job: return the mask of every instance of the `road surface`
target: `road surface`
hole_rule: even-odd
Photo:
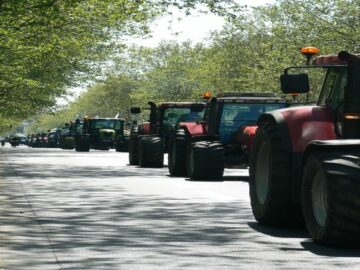
[[[247,170],[226,170],[225,181],[190,181],[184,178],[169,178],[167,169],[144,169],[128,165],[127,154],[113,151],[92,151],[88,153],[77,153],[71,150],[28,148],[24,146],[11,148],[7,145],[0,149],[0,270],[79,269],[300,269],[360,269],[360,250],[323,247],[312,242],[304,228],[271,228],[258,225],[253,218],[249,201],[247,177]]]

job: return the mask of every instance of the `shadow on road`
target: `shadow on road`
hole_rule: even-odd
[[[289,228],[290,227],[285,227],[265,226],[260,224],[256,222],[249,222],[248,225],[255,230],[264,234],[276,237],[285,238],[305,238],[309,237],[309,236],[304,226],[300,226]]]
[[[219,252],[215,257],[224,259],[235,259],[246,255],[243,253],[239,254],[239,250],[251,250],[251,241],[254,237],[254,231],[249,229],[246,222],[253,219],[247,203],[239,200],[228,203],[195,202],[189,199],[175,199],[168,196],[144,195],[130,193],[116,183],[128,177],[134,177],[134,182],[138,179],[147,179],[156,181],[159,176],[159,169],[140,168],[119,164],[120,167],[99,165],[89,160],[90,164],[76,163],[76,157],[71,159],[72,164],[53,164],[51,158],[56,157],[63,161],[69,158],[69,153],[54,150],[41,152],[41,149],[32,150],[31,154],[25,149],[18,148],[12,151],[11,166],[6,173],[8,177],[5,186],[0,187],[0,232],[6,231],[6,237],[0,237],[0,246],[16,254],[31,253],[40,254],[51,247],[57,255],[60,265],[67,269],[119,269],[119,257],[123,266],[132,266],[144,262],[150,270],[152,265],[158,267],[164,257],[168,258],[187,256],[195,252],[198,257],[208,260],[215,258],[211,249],[225,247],[231,250],[226,253]],[[27,259],[24,257],[8,269],[30,269],[29,265],[36,265],[32,258]],[[108,155],[95,152],[76,154],[79,159],[84,155],[89,158],[99,158],[106,159]],[[188,267],[182,262],[173,261],[175,268]],[[50,266],[42,269],[50,269],[53,262],[43,261]],[[22,156],[28,154],[32,159],[23,160]],[[26,197],[22,191],[22,187],[26,187]],[[244,242],[239,245],[233,245],[240,240]],[[193,267],[202,265],[199,260]],[[130,252],[132,256],[122,257]],[[114,155],[108,157],[113,159]]]
[[[279,250],[286,251],[301,251],[305,250],[317,255],[333,257],[360,257],[360,250],[353,248],[331,247],[318,244],[309,239],[309,240],[301,242],[302,248],[295,248],[283,247]],[[264,234],[275,237],[282,238],[299,238],[301,239],[310,237],[306,230],[305,225],[293,226],[292,227],[286,226],[281,227],[269,226],[265,226],[260,224],[256,222],[249,222],[248,225],[255,230]]]
[[[352,248],[336,247],[324,246],[316,243],[310,240],[308,241],[301,242],[301,244],[304,248],[305,249],[317,255],[323,256],[334,257],[360,257],[360,250],[357,248]]]
[[[254,231],[250,230],[244,221],[252,220],[251,213],[243,202],[236,202],[231,204],[221,203],[193,203],[188,200],[181,200],[156,196],[136,196],[118,188],[111,190],[101,190],[89,187],[80,190],[76,183],[67,183],[67,186],[45,184],[37,189],[42,188],[41,194],[27,194],[37,215],[35,217],[26,206],[26,199],[15,190],[7,189],[5,195],[4,190],[0,191],[2,205],[6,204],[7,211],[0,214],[0,231],[7,227],[13,228],[7,234],[6,238],[0,237],[0,246],[6,247],[14,252],[29,252],[40,253],[44,249],[48,249],[45,233],[51,241],[51,247],[58,256],[60,264],[66,269],[118,269],[119,257],[123,266],[133,266],[143,262],[150,270],[153,263],[155,268],[164,258],[172,258],[185,256],[197,251],[196,256],[210,259],[214,257],[232,259],[245,255],[241,250],[251,250],[255,252],[250,240],[254,238]],[[24,258],[16,262],[17,267],[8,269],[28,269],[30,263]],[[227,247],[229,252],[225,254],[221,253],[214,255],[210,249]],[[122,257],[130,252],[136,252],[137,256]],[[179,269],[183,266],[174,261],[175,268]],[[243,244],[233,245],[241,239]],[[42,226],[42,230],[37,229],[38,224]],[[146,257],[140,257],[144,252]],[[197,246],[199,250],[195,251]]]
[[[248,182],[249,180],[249,176],[242,176],[238,175],[240,176],[225,176],[223,177],[223,181],[237,181]]]
[[[248,269],[257,269],[259,262],[256,258],[258,253],[271,249],[275,252],[283,251],[287,257],[288,252],[309,251],[314,254],[335,257],[359,257],[359,252],[325,248],[310,242],[301,242],[301,246],[280,242],[286,238],[309,238],[304,228],[289,229],[265,227],[255,222],[248,202],[238,200],[229,202],[194,201],[190,199],[175,199],[168,196],[144,195],[131,193],[115,183],[123,177],[144,177],[150,180],[159,176],[159,169],[145,169],[122,165],[117,168],[91,164],[79,166],[69,164],[60,168],[49,163],[45,166],[34,162],[27,165],[15,162],[12,167],[18,177],[12,179],[14,183],[0,184],[0,232],[6,232],[0,239],[0,245],[20,255],[24,252],[40,253],[50,247],[57,255],[59,264],[65,269],[119,269],[119,260],[122,267],[129,268],[137,265],[140,270],[143,263],[149,269],[160,267],[165,258],[170,265],[166,265],[167,269],[199,268],[209,261],[213,261],[215,265],[220,260],[245,262]],[[29,269],[32,262],[24,258],[17,261],[16,266],[8,269]],[[288,266],[288,259],[276,260],[276,267],[284,269]],[[20,191],[23,185],[27,185],[26,196]],[[313,258],[307,258],[301,262],[311,264]],[[53,262],[43,261],[49,266],[42,269],[50,269]],[[190,263],[188,257],[197,256]],[[263,260],[273,261],[269,256]],[[342,266],[337,260],[334,264]],[[85,184],[83,178],[89,178]]]

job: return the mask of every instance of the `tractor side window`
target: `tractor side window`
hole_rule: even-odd
[[[224,143],[229,142],[232,137],[239,127],[244,125],[251,124],[255,124],[258,117],[263,110],[263,106],[259,104],[259,105],[250,104],[228,103],[224,103],[219,128],[219,132],[220,140]]]
[[[342,99],[343,97],[343,90],[344,86],[346,83],[346,77],[344,70],[333,68],[328,70],[319,99],[319,105],[329,105],[332,107],[336,107]],[[344,77],[345,81],[342,81]]]
[[[169,108],[165,110],[163,118],[163,125],[167,125],[174,126],[180,122],[195,122],[202,119],[204,111],[199,112],[191,111],[191,109],[189,108]]]
[[[262,113],[279,109],[283,108],[287,105],[284,103],[276,103],[272,104],[262,103],[224,103],[221,117],[219,127],[219,134],[221,142],[228,143],[241,126],[255,125],[259,117]]]
[[[343,102],[344,98],[344,92],[347,82],[347,74],[346,70],[342,70],[344,71],[338,73],[336,81],[332,91],[330,100],[329,104],[333,109],[337,109]]]

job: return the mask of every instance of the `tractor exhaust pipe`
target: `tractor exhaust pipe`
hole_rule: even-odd
[[[346,62],[348,67],[347,70],[347,84],[345,88],[344,95],[344,105],[343,110],[344,110],[342,134],[345,139],[360,139],[360,58],[355,55],[349,53],[345,51],[341,51],[338,55],[339,59]]]
[[[154,102],[150,101],[149,103],[148,101],[148,105],[150,105],[150,128],[152,133],[155,133],[157,125],[158,119],[157,109],[158,109],[156,104]]]

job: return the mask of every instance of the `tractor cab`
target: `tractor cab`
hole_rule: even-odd
[[[262,113],[267,111],[271,111],[284,108],[289,106],[289,101],[281,98],[275,97],[275,95],[271,93],[228,93],[224,94],[219,94],[216,98],[212,98],[209,106],[208,113],[205,118],[205,124],[208,130],[208,135],[213,136],[219,136],[220,142],[227,145],[231,140],[236,139],[236,135],[239,129],[249,126],[256,126],[257,120]]]
[[[344,52],[340,52],[339,55],[325,55],[315,58],[311,66],[310,64],[303,66],[286,68],[283,75],[280,78],[282,91],[285,93],[308,93],[310,90],[310,81],[308,73],[290,73],[290,70],[309,69],[325,69],[326,71],[319,97],[316,105],[320,107],[325,108],[334,115],[333,121],[335,132],[337,137],[360,138],[360,106],[358,105],[360,101],[360,93],[359,89],[360,85],[359,77],[360,71],[360,55],[354,55]],[[343,132],[343,128],[345,124],[349,128],[347,136]]]

